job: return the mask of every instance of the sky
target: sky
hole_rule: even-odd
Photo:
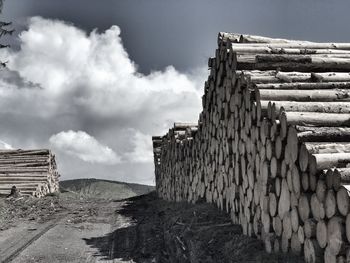
[[[8,61],[8,68],[0,70],[0,148],[51,148],[56,155],[62,179],[91,177],[148,184],[154,184],[154,173],[151,136],[164,134],[174,121],[196,122],[200,112],[204,81],[208,74],[207,59],[215,53],[218,31],[254,34],[276,37],[326,42],[350,42],[350,31],[348,13],[350,1],[300,0],[289,1],[271,0],[216,0],[100,0],[6,0],[1,19],[13,22],[17,33],[10,38],[3,38],[2,42],[10,43],[12,48],[0,51],[0,59]]]

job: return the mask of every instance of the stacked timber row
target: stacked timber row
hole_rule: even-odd
[[[226,33],[220,33],[215,57],[209,59],[210,74],[205,84],[202,110],[197,124],[176,123],[164,137],[153,137],[157,192],[160,197],[169,200],[195,202],[200,199],[214,204],[230,213],[233,222],[241,225],[245,234],[263,239],[267,252],[290,252],[303,255],[307,262],[350,262],[350,217],[349,213],[350,155],[350,43],[318,43],[269,38]]]
[[[55,160],[55,157],[50,150],[44,149],[40,150],[0,150],[0,195],[6,195],[10,193],[12,187],[14,186],[24,195],[31,195],[37,197],[41,197],[47,194],[57,192],[59,188],[59,182],[58,180],[59,176]]]

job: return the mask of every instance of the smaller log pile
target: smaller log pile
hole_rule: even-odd
[[[306,262],[350,262],[350,203],[349,199],[350,169],[350,43],[318,43],[225,33],[220,33],[215,57],[209,59],[210,74],[204,86],[204,94],[202,98],[203,110],[200,114],[198,124],[178,123],[163,137],[153,137],[157,194],[167,200],[196,202],[199,198],[214,204],[230,213],[233,222],[241,225],[245,234],[262,239],[268,252],[290,252],[303,255]]]
[[[47,194],[57,192],[59,188],[59,176],[54,155],[50,150],[44,149],[37,150],[0,150],[0,195],[8,195],[14,185],[21,195],[29,195],[37,197],[42,197]]]

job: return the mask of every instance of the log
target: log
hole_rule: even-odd
[[[332,254],[334,255],[338,255],[341,251],[345,244],[344,242],[345,240],[345,232],[344,221],[342,218],[338,217],[335,216],[330,219],[327,225],[327,239],[328,245]]]
[[[305,239],[304,246],[304,256],[305,262],[310,263],[321,262],[323,261],[322,254],[322,250],[315,239]]]
[[[336,107],[342,104],[336,104],[341,101],[350,101],[349,94],[350,96],[350,89],[334,90],[317,89],[311,90],[288,90],[264,89],[259,90],[261,102],[262,110],[267,106],[265,101],[270,101],[276,104],[276,106],[279,110],[282,107],[289,109],[294,107],[296,109],[295,112],[302,112],[302,107],[307,108],[307,113],[313,107],[321,106],[323,104],[318,104],[313,102],[324,102],[323,105],[327,108],[333,108],[337,113]],[[310,107],[307,107],[306,103],[303,104],[302,102],[311,102]],[[350,107],[345,103],[342,105],[346,108]],[[297,102],[299,103],[291,103],[287,101],[293,101]],[[282,102],[287,102],[286,106]],[[332,104],[329,102],[334,102],[338,102]],[[278,101],[282,101],[279,104]]]
[[[282,234],[283,230],[282,221],[279,216],[275,216],[277,217],[273,217],[273,222],[272,222],[274,233],[275,231],[276,235],[280,237]]]
[[[305,238],[312,238],[316,237],[316,233],[317,221],[315,219],[311,218],[310,218],[306,220],[305,219],[303,231]]]
[[[337,207],[340,214],[344,216],[348,216],[347,215],[349,211],[349,204],[350,200],[349,198],[349,194],[348,190],[344,187],[341,187],[337,192],[336,196],[337,202]]]
[[[286,213],[289,211],[290,207],[290,194],[287,183],[285,179],[283,179],[281,185],[281,192],[279,201],[278,206],[278,214],[281,219],[283,219]]]
[[[347,164],[350,163],[350,153],[330,153],[332,154],[326,153],[328,154],[314,154],[313,156],[315,157],[316,161],[313,165],[317,164],[316,165],[315,169],[318,171],[330,168],[337,167],[346,167]]]
[[[325,248],[324,257],[324,262],[327,263],[337,263],[337,259],[336,255],[333,255],[331,251],[330,246],[328,246]]]
[[[302,194],[299,199],[298,211],[299,213],[300,219],[304,222],[309,218],[310,210],[310,197],[308,195]]]
[[[336,49],[345,50],[350,50],[350,44],[346,43],[318,43],[310,42],[308,43],[295,41],[297,42],[281,43],[255,43],[243,45],[244,44],[234,44],[236,43],[231,44],[230,48],[235,51],[235,48],[252,47],[264,47],[273,49],[274,48],[288,48],[309,49],[329,49],[338,50]]]
[[[337,209],[337,205],[335,195],[333,190],[328,190],[326,195],[325,204],[325,212],[328,219],[332,218],[336,213]]]
[[[293,232],[297,232],[299,227],[299,216],[298,211],[296,207],[295,207],[291,209],[290,215],[291,227],[293,231]]]
[[[350,153],[350,143],[348,142],[331,142],[333,143],[325,142],[306,142],[305,145],[307,149],[310,154],[314,154],[333,153]]]
[[[298,237],[298,233],[296,232],[295,231],[292,235],[291,240],[291,252],[297,255],[300,255],[301,253],[302,248],[302,244],[300,242]]]
[[[350,215],[349,213],[346,217],[345,223],[346,233],[347,241],[350,242]],[[350,254],[349,255],[350,257]]]
[[[333,178],[339,179],[343,184],[350,184],[350,168],[336,168],[332,174]],[[334,183],[332,180],[332,187]]]
[[[295,82],[291,83],[273,83],[255,84],[255,87],[259,89],[259,90],[264,89],[275,89],[279,90],[284,89],[289,90],[293,90],[297,89],[302,90],[312,90],[316,89],[319,90],[324,89],[328,90],[337,89],[350,89],[350,83],[348,82],[318,82],[314,83],[310,82]],[[350,74],[349,76],[349,81],[350,79]]]
[[[350,71],[350,60],[347,58],[322,58],[316,57],[310,60],[308,59],[303,59],[295,61],[291,59],[290,61],[274,62],[264,62],[247,60],[245,59],[241,60],[237,56],[237,62],[234,69],[241,70],[271,70],[288,71],[311,72],[327,72],[331,71],[336,72]],[[256,60],[261,60],[260,58]]]
[[[314,126],[322,127],[327,126],[337,127],[344,126],[350,126],[350,114],[342,114],[328,113],[324,113],[296,112],[286,112],[285,111],[288,122],[289,125],[293,125]]]
[[[350,128],[344,127],[314,127],[300,126],[300,125],[295,127],[298,132],[298,139],[304,142],[350,142]]]
[[[319,220],[316,227],[316,237],[318,244],[321,248],[325,248],[327,246],[328,240],[327,226],[325,222],[323,220]]]

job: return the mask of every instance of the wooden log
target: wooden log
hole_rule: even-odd
[[[334,178],[335,180],[339,179],[343,184],[350,184],[350,168],[338,168],[333,171],[335,172],[329,171],[329,172],[332,176],[332,187],[334,184]]]
[[[296,130],[298,131],[298,139],[305,142],[333,142],[331,143],[338,142],[350,142],[350,128],[344,127],[314,127],[300,126],[296,126]]]
[[[315,219],[319,221],[325,217],[325,210],[323,202],[322,202],[317,198],[317,194],[314,193],[311,197],[310,204],[312,214]]]
[[[290,213],[291,229],[292,227],[293,232],[297,233],[299,226],[299,216],[298,211],[296,207],[293,207]]]
[[[334,256],[332,252],[331,251],[330,246],[328,246],[325,248],[324,255],[324,262],[327,263],[337,263],[337,258],[335,254]]]
[[[327,239],[328,245],[332,254],[334,255],[338,255],[341,251],[344,246],[345,236],[344,220],[342,218],[338,217],[335,216],[330,219],[327,225]]]
[[[275,106],[273,112],[278,113],[283,106],[285,111],[300,112],[308,112],[331,113],[350,113],[350,108],[349,103],[345,102],[329,101],[310,101],[316,98],[307,98],[306,101],[299,101],[302,99],[298,99],[298,101],[277,101],[272,99],[270,100],[265,100],[261,101],[261,107],[263,112],[268,111],[268,102]],[[331,98],[326,98],[329,99]]]
[[[336,213],[337,209],[337,205],[335,195],[333,190],[328,190],[326,195],[325,204],[325,210],[327,218],[332,218]]]
[[[328,90],[333,89],[350,89],[350,83],[348,82],[314,82],[316,83],[308,82],[296,82],[292,83],[273,83],[255,84],[255,88],[256,86],[259,90],[262,89],[275,89],[282,90],[280,89],[293,90],[298,89],[303,90],[324,89]],[[349,79],[350,81],[350,77],[349,75]]]
[[[283,253],[287,253],[289,251],[290,245],[290,240],[287,236],[285,232],[282,233],[281,242],[281,250]]]
[[[337,203],[337,207],[340,214],[346,217],[349,211],[349,205],[350,200],[349,198],[349,194],[348,190],[344,187],[342,187],[337,191],[336,195]]]
[[[295,231],[292,235],[291,240],[291,252],[297,255],[300,255],[301,253],[302,248],[302,244],[300,242],[298,237],[298,233],[296,232]]]
[[[277,48],[289,48],[310,49],[334,49],[349,50],[350,48],[350,44],[346,43],[318,43],[308,42],[310,43],[302,42],[291,42],[287,43],[255,43],[243,45],[244,44],[234,44],[234,43],[229,47],[233,50],[235,50],[235,48],[252,47],[258,47]]]
[[[305,262],[310,263],[323,262],[322,253],[323,255],[322,250],[319,246],[317,241],[314,239],[305,239],[304,246],[304,256]]]
[[[273,229],[276,234],[276,235],[280,237],[282,235],[283,229],[282,221],[279,216],[275,216],[274,218],[273,216],[273,221],[272,223]]]
[[[320,178],[319,179],[317,182],[316,191],[316,195],[318,199],[320,202],[324,202],[327,190],[326,184],[324,180]]]
[[[302,244],[304,244],[305,239],[304,228],[300,225],[298,229],[298,234],[299,242]]]
[[[299,159],[298,157],[299,163],[299,167],[302,172],[304,172],[306,171],[308,166],[308,162],[309,152],[305,144],[303,144],[300,146],[299,155]]]
[[[309,218],[310,210],[310,197],[308,195],[302,194],[301,195],[299,199],[298,211],[299,213],[300,219],[304,222]]]
[[[342,82],[349,81],[350,79],[350,73],[338,73],[332,72],[334,73],[327,72],[329,73],[312,73],[312,77],[315,81],[322,82]]]
[[[325,248],[327,246],[328,240],[327,227],[326,223],[322,220],[321,220],[317,222],[316,231],[316,237],[318,244],[321,248]]]
[[[283,219],[286,213],[289,211],[290,207],[290,193],[288,188],[287,181],[284,179],[283,178],[281,185],[281,192],[279,201],[278,206],[278,214],[281,219]]]
[[[329,112],[337,112],[336,107],[341,105],[345,108],[349,108],[346,103],[340,104],[335,103],[331,104],[331,102],[349,101],[350,89],[336,90],[315,89],[313,90],[289,90],[263,89],[259,90],[261,102],[262,110],[267,106],[265,101],[270,101],[276,104],[276,105],[279,110],[281,107],[288,111],[294,111],[286,109],[296,109],[295,112],[302,112],[302,108],[307,108],[306,112],[310,112],[312,107],[319,108],[320,104],[314,103],[310,103],[308,108],[306,103],[301,102],[323,102],[324,108],[333,108],[334,111]],[[299,103],[291,103],[287,101],[297,102]],[[286,104],[281,102],[287,102]],[[278,103],[279,100],[281,103]]]
[[[331,143],[327,142],[306,142],[305,145],[307,149],[310,154],[314,154],[333,153],[350,153],[350,143],[348,142],[335,142]]]
[[[310,59],[309,58],[303,59],[297,59],[297,61],[290,59],[290,61],[274,62],[267,62],[253,61],[237,57],[237,63],[234,69],[243,70],[273,70],[288,71],[311,72],[330,72],[328,71],[339,72],[348,71],[350,68],[350,63],[348,58],[327,58],[317,57]],[[261,60],[262,57],[257,56],[257,60]]]
[[[349,213],[346,217],[345,223],[346,235],[348,242],[350,242],[350,215]],[[350,257],[350,254],[349,255]]]
[[[337,127],[344,126],[350,126],[350,114],[343,114],[327,113],[323,113],[297,112],[285,112],[288,122],[288,124],[293,125],[316,126],[320,127],[329,126]]]
[[[305,219],[303,231],[305,238],[312,238],[316,237],[316,233],[317,221],[315,219],[311,218],[310,218],[306,220]]]
[[[332,153],[330,154],[314,154],[315,160],[316,158],[316,163],[312,163],[310,164],[315,165],[317,166],[312,168],[312,169],[316,169],[318,171],[330,168],[337,167],[346,167],[347,164],[350,163],[350,153]]]

